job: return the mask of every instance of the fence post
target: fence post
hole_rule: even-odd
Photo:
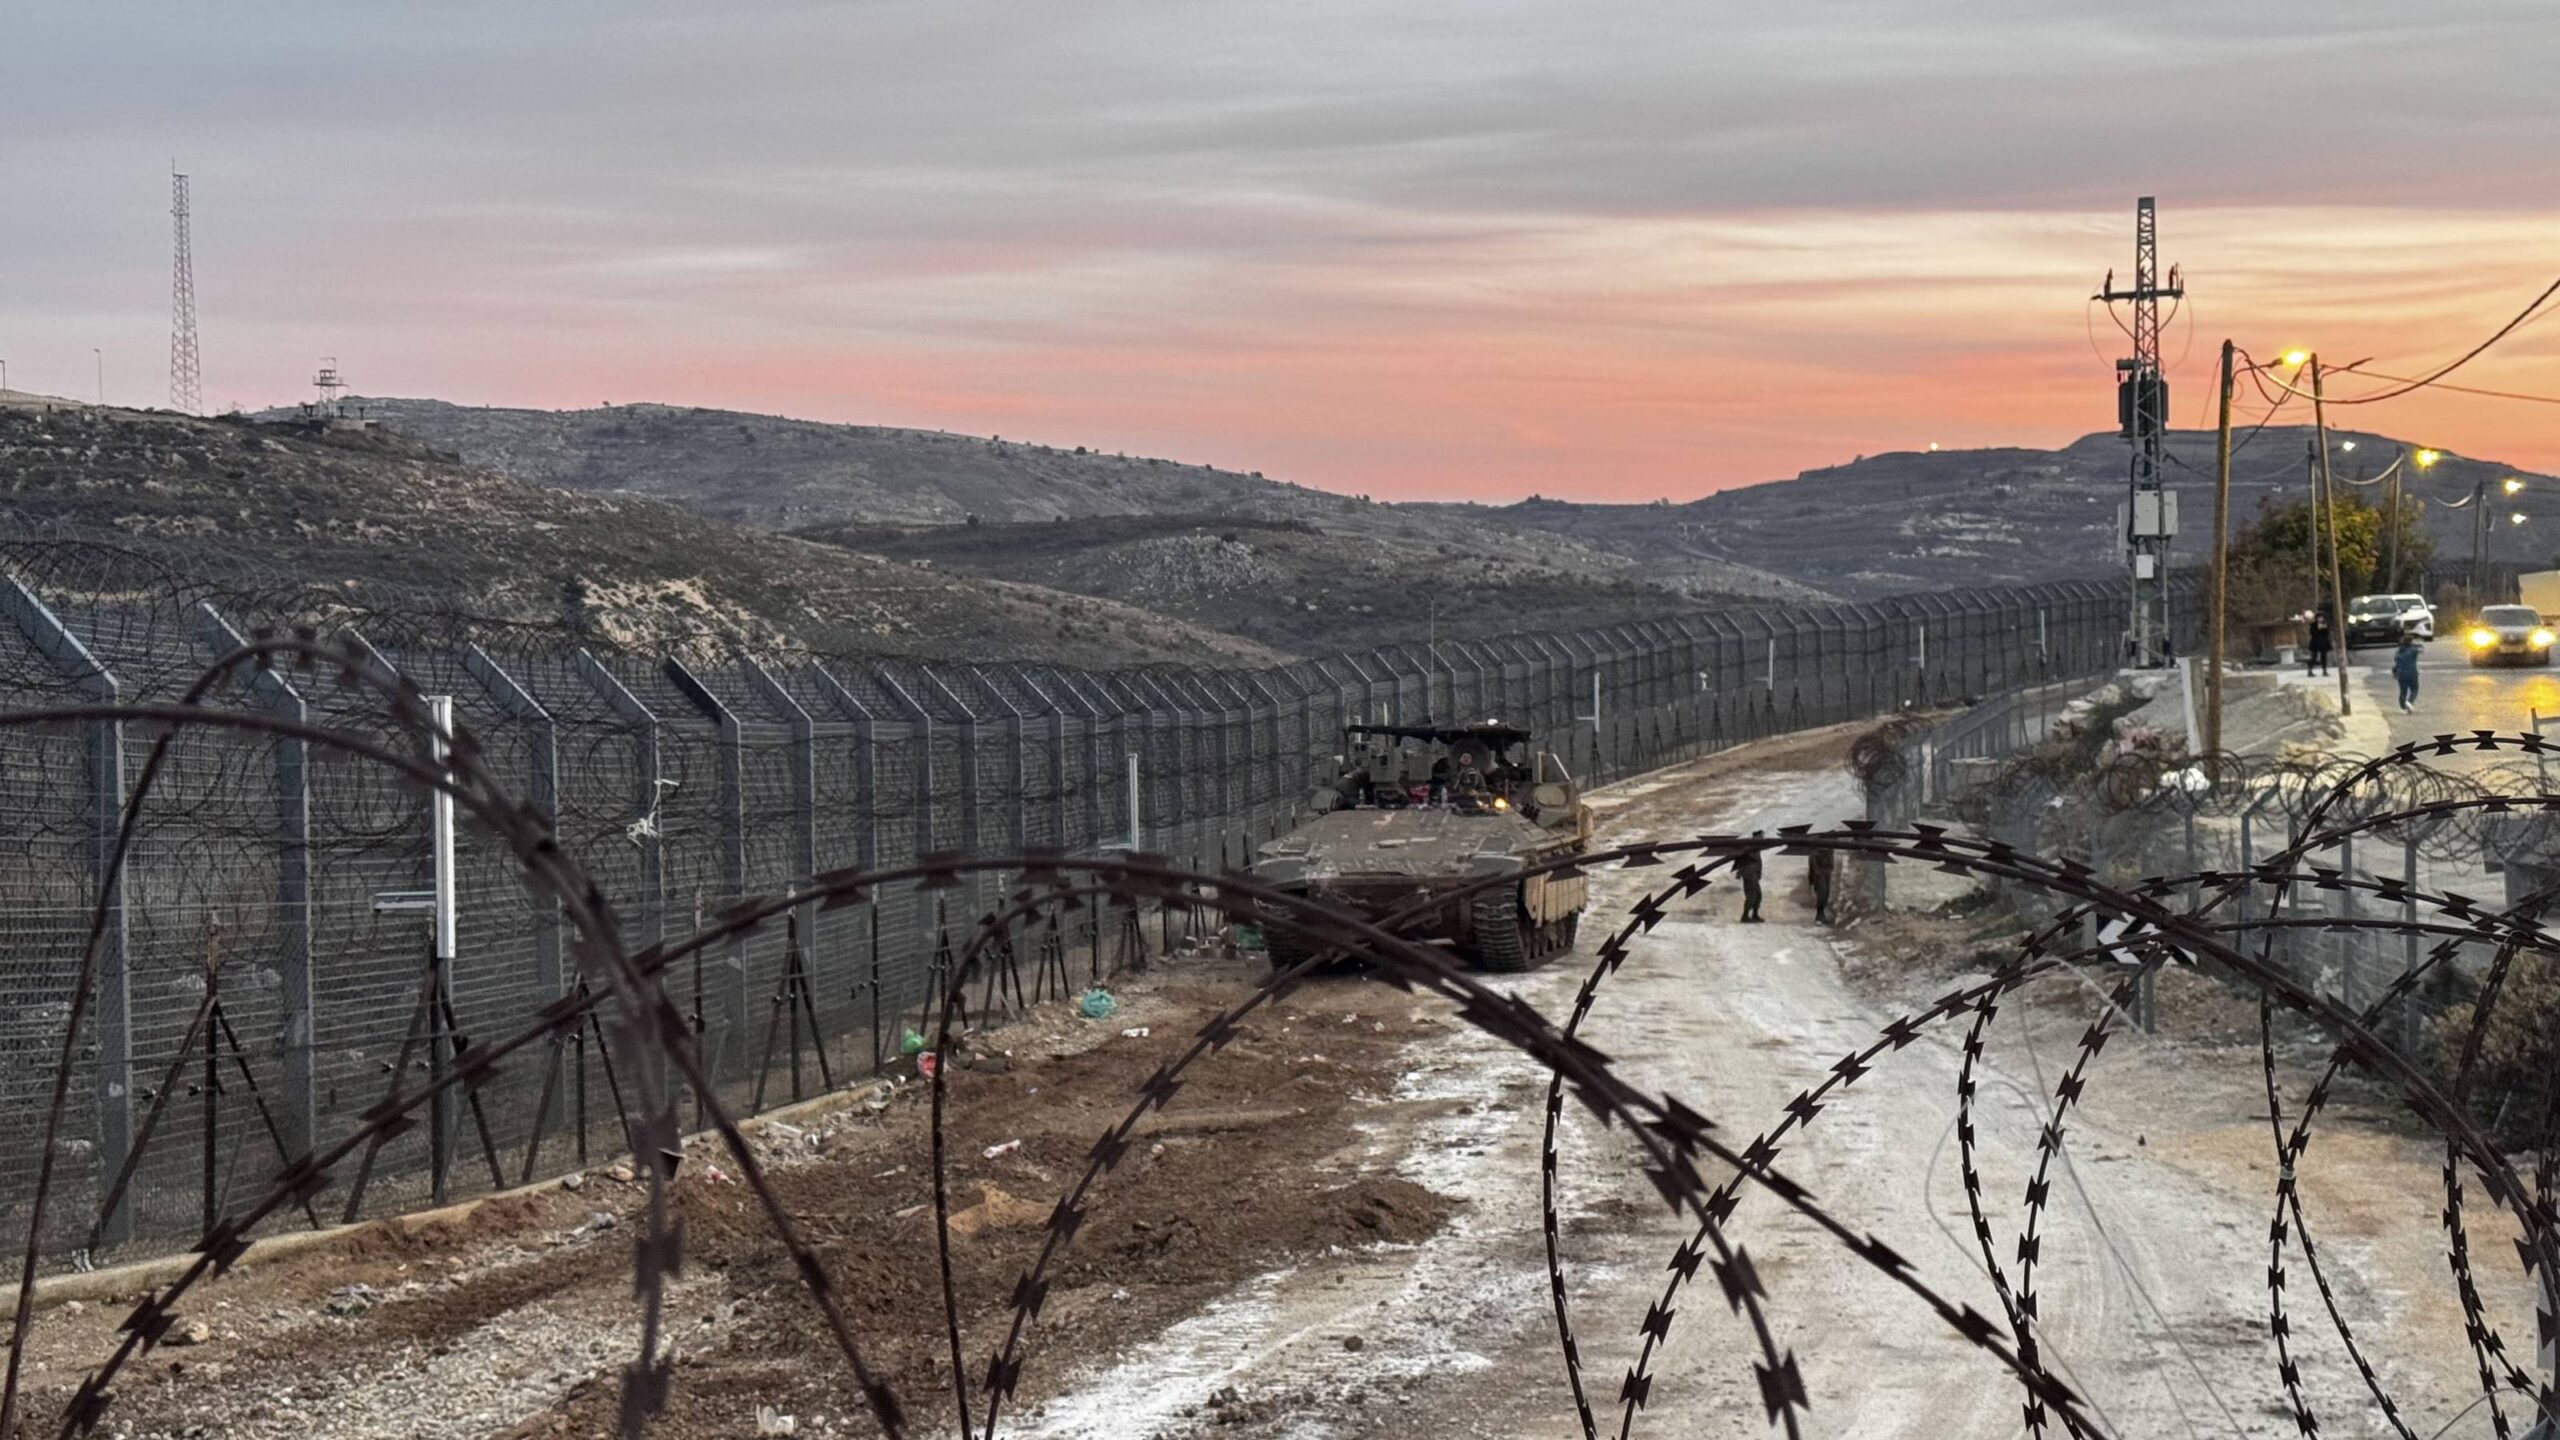
[[[659,824],[662,773],[657,717],[589,651],[581,647],[574,655],[575,668],[592,692],[634,732],[638,753],[634,771],[634,817],[627,827],[639,850],[642,916],[637,937],[644,948],[663,945],[667,931],[663,861],[663,840]]]
[[[557,726],[549,711],[478,645],[465,645],[458,657],[463,668],[498,710],[527,724],[530,736],[527,802],[558,835],[558,765]],[[562,914],[559,896],[537,897],[533,913],[532,943],[537,989],[551,998],[567,991],[562,945]]]
[[[981,801],[983,790],[981,769],[983,737],[978,708],[965,699],[929,666],[917,666],[923,679],[958,716],[960,830],[958,848],[963,855],[976,856],[986,851]],[[997,877],[981,873],[970,876],[966,891],[972,910],[991,910],[990,888],[1002,884]]]
[[[856,829],[857,863],[865,872],[878,867],[877,798],[877,758],[873,743],[874,714],[824,666],[811,661],[805,671],[816,690],[840,717],[854,725],[856,733],[855,776],[860,822]]]
[[[1101,784],[1099,738],[1100,711],[1073,681],[1051,670],[1048,689],[1032,683],[1027,671],[1024,679],[1049,707],[1051,718],[1052,765],[1056,784],[1057,849],[1071,853],[1088,844],[1098,846],[1101,842],[1099,788]],[[1067,705],[1072,703],[1083,723],[1085,765],[1081,784],[1075,787],[1082,799],[1071,804]],[[1071,814],[1082,814],[1082,830],[1071,822]]]
[[[1000,709],[1011,748],[1013,767],[1007,788],[1012,801],[1007,821],[1010,852],[1019,853],[1029,848],[1027,713],[990,679],[983,668],[971,666],[963,668],[978,689]],[[976,748],[973,742],[971,749],[974,756]]]
[[[752,689],[789,729],[789,775],[792,809],[790,836],[792,884],[804,893],[811,888],[818,869],[815,726],[812,717],[781,682],[753,658],[741,654],[739,664]],[[808,985],[814,988],[817,972],[817,902],[805,899],[793,909],[797,917],[791,958]],[[795,1096],[799,1082],[796,1067],[793,1079]],[[746,1035],[740,1031],[742,1055]]]
[[[1060,700],[1037,682],[1025,667],[1009,665],[1008,670],[1017,684],[1038,704],[1046,720],[1044,742],[1050,789],[1050,823],[1046,847],[1066,853],[1074,848],[1068,818],[1068,770],[1066,760],[1066,716]]]
[[[856,850],[855,865],[866,874],[877,869],[879,860],[877,755],[874,740],[874,714],[820,662],[808,661],[801,671],[823,703],[854,728],[853,760],[856,797],[853,836]],[[879,1046],[881,994],[879,959],[879,897],[875,893],[861,903],[868,943],[867,960],[851,993],[862,995],[872,1037],[873,1066],[880,1064]],[[816,942],[814,927],[803,927],[809,931],[813,948]]]
[[[661,661],[661,674],[715,727],[718,740],[718,793],[716,799],[720,883],[723,889],[722,908],[744,900],[747,888],[743,772],[743,733],[734,712],[677,659],[669,656]],[[733,937],[725,943],[723,963],[730,971],[719,988],[723,1013],[723,1036],[701,1060],[713,1080],[735,1079],[746,1067],[749,969],[743,937]]]
[[[92,1063],[100,1176],[120,1174],[133,1144],[130,993],[127,922],[122,871],[113,861],[125,800],[123,726],[119,720],[99,720],[83,725],[86,861],[95,900],[105,916],[93,978],[95,1052]],[[114,706],[123,700],[121,684],[30,590],[13,578],[0,578],[0,603],[25,638],[87,702]],[[102,1219],[101,1244],[113,1245],[132,1236],[130,1187],[113,1212]]]
[[[274,743],[274,795],[277,812],[277,968],[279,979],[280,1068],[285,1099],[278,1120],[289,1152],[307,1154],[318,1132],[314,1073],[316,1034],[311,948],[312,909],[309,879],[310,801],[308,745],[303,740],[279,738]],[[307,724],[308,708],[293,687],[274,669],[256,666],[239,679],[243,687],[279,718]],[[199,644],[218,655],[238,649],[246,642],[210,604],[198,603]]]
[[[933,814],[935,777],[933,717],[887,666],[872,666],[875,679],[908,715],[914,752],[913,775],[913,849],[918,862],[939,852]],[[929,962],[940,950],[934,890],[920,885],[913,891],[920,943]],[[943,977],[937,973],[930,977],[934,989],[925,997],[929,1003],[938,1000]]]

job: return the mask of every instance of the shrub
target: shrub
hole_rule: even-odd
[[[2526,951],[2516,956],[2489,1020],[2471,1075],[2471,1091],[2478,1114],[2499,1127],[2501,1140],[2526,1140],[2541,1124],[2555,1076],[2560,1076],[2560,961],[2545,953]],[[2476,998],[2450,1007],[2429,1026],[2430,1044],[2441,1078],[2449,1084],[2458,1066],[2476,1011]]]

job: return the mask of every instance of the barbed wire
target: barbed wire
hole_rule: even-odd
[[[935,985],[933,1053],[947,1061],[973,1012],[967,995],[1030,929],[1144,904],[1279,930],[1302,956],[1200,1026],[1183,1051],[1144,1080],[1048,1217],[1039,1251],[1011,1289],[1000,1339],[973,1370],[951,1258],[945,1064],[935,1065],[931,1130],[935,1220],[959,1429],[993,1436],[1017,1390],[1054,1269],[1087,1228],[1097,1185],[1124,1161],[1141,1122],[1172,1105],[1191,1075],[1321,964],[1351,957],[1392,983],[1447,1003],[1462,1020],[1548,1069],[1541,1200],[1559,1347],[1584,1434],[1597,1437],[1565,1271],[1557,1185],[1567,1098],[1628,1137],[1632,1161],[1668,1211],[1691,1221],[1617,1395],[1622,1437],[1649,1404],[1680,1291],[1704,1274],[1749,1332],[1750,1394],[1782,1433],[1800,1435],[1813,1403],[1757,1265],[1732,1224],[1745,1192],[1763,1194],[2016,1380],[2028,1429],[2101,1436],[2108,1426],[2045,1348],[2039,1273],[2053,1174],[2100,1057],[2147,978],[2173,962],[2206,964],[2260,1000],[2263,1067],[2280,1164],[2269,1303],[2285,1344],[2284,1257],[2298,1243],[2369,1391],[2398,1416],[2320,1272],[2294,1174],[2334,1074],[2351,1066],[2395,1093],[2446,1145],[2448,1260],[2493,1416],[2501,1394],[2552,1404],[2488,1318],[2465,1225],[2466,1177],[2516,1222],[2525,1277],[2560,1275],[2548,1157],[2528,1180],[2475,1117],[2469,1078],[2517,955],[2560,956],[2537,922],[2553,891],[2508,907],[2310,865],[2308,857],[2364,834],[2427,839],[2485,816],[2560,812],[2560,795],[2512,792],[2552,751],[2538,736],[2452,735],[2359,762],[2108,763],[2082,804],[2116,815],[2239,816],[2262,798],[2285,817],[2287,842],[2250,864],[2119,882],[2070,857],[1929,825],[1850,824],[1622,845],[1548,861],[1375,920],[1235,873],[1205,871],[1144,852],[1102,857],[1036,849],[941,854],[834,869],[783,890],[726,901],[683,934],[641,942],[548,814],[503,783],[514,762],[463,720],[440,730],[423,693],[360,645],[306,633],[243,637],[165,699],[59,701],[0,712],[0,738],[114,724],[149,736],[94,893],[52,1069],[0,1412],[5,1435],[21,1408],[22,1358],[96,981],[123,874],[189,744],[303,745],[366,777],[329,820],[358,844],[398,845],[430,796],[447,795],[535,902],[561,908],[576,984],[509,1028],[468,1040],[418,1082],[407,1048],[345,1132],[291,1156],[261,1193],[206,1223],[185,1272],[131,1306],[112,1351],[51,1419],[61,1435],[93,1430],[110,1411],[116,1378],[165,1339],[195,1287],[228,1271],[259,1227],[373,1171],[374,1157],[430,1111],[539,1070],[544,1047],[594,1022],[632,1100],[625,1131],[649,1195],[633,1266],[640,1336],[623,1376],[619,1428],[635,1436],[665,1407],[674,1372],[663,1348],[665,1289],[684,1259],[667,1196],[681,1158],[680,1098],[736,1168],[883,1434],[909,1433],[908,1405],[873,1368],[826,1265],[738,1125],[668,977],[809,913],[874,902],[881,894],[996,895],[955,940]],[[1745,1144],[1715,1103],[1641,1088],[1580,1035],[1606,986],[1679,901],[1705,893],[1740,857],[1821,854],[1858,864],[1912,863],[2039,892],[2059,908],[1995,973],[1888,1023],[1788,1101],[1776,1123]],[[1786,1144],[1913,1044],[1965,1023],[1956,1100],[1967,1205],[2002,1317],[1986,1317],[1778,1166]],[[1419,918],[1499,885],[1667,867],[1669,876],[1626,906],[1560,1025],[1407,931]],[[2109,963],[2116,978],[2049,1095],[2010,1261],[2001,1259],[1975,1154],[1974,1067],[2002,1003],[2031,984]],[[2371,1004],[2352,1008],[2288,971],[2268,948],[2294,888],[2367,895],[2426,915],[2322,917],[2323,926],[2434,940],[2435,950]],[[2377,1024],[2468,943],[2496,948],[2450,1088],[2381,1037]],[[2277,1102],[2273,1019],[2281,1011],[2312,1027],[2331,1048],[2328,1070],[2288,1129]],[[273,681],[325,698],[316,715],[215,703]],[[2495,751],[2531,760],[2492,779],[2429,772],[2428,761]],[[2317,1428],[2290,1351],[2279,1349],[2278,1382],[2306,1434]],[[1889,741],[1856,747],[1871,784],[1913,732],[1898,726]],[[2098,918],[2124,927],[2093,946],[2076,939]],[[432,996],[434,961],[420,960],[415,985]],[[119,1176],[100,1197],[111,1212],[130,1182]]]

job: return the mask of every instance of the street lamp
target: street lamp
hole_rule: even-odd
[[[2441,458],[2440,452],[2432,449],[2422,448],[2415,452],[2412,458],[2421,469],[2432,468]]]
[[[2519,526],[2526,522],[2527,516],[2521,512],[2512,512],[2509,517],[2511,525]]]
[[[2519,478],[2510,476],[2503,480],[2502,487],[2505,493],[2511,496],[2520,492],[2524,488],[2524,482]]]

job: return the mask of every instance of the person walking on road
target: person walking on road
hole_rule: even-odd
[[[2306,648],[2306,663],[2309,674],[2327,675],[2332,642],[2332,627],[2324,609],[2315,612],[2310,620]]]
[[[1814,918],[1817,924],[1828,925],[1832,923],[1831,898],[1834,875],[1834,853],[1827,849],[1815,849],[1808,858],[1808,880],[1814,902]]]
[[[2392,669],[2397,682],[2400,708],[2405,712],[2413,712],[2420,685],[2419,668],[2421,648],[2414,634],[2405,632],[2393,658]]]
[[[1743,903],[1740,918],[1741,923],[1762,923],[1761,914],[1763,861],[1758,849],[1745,850],[1735,858],[1734,871],[1742,889]]]

